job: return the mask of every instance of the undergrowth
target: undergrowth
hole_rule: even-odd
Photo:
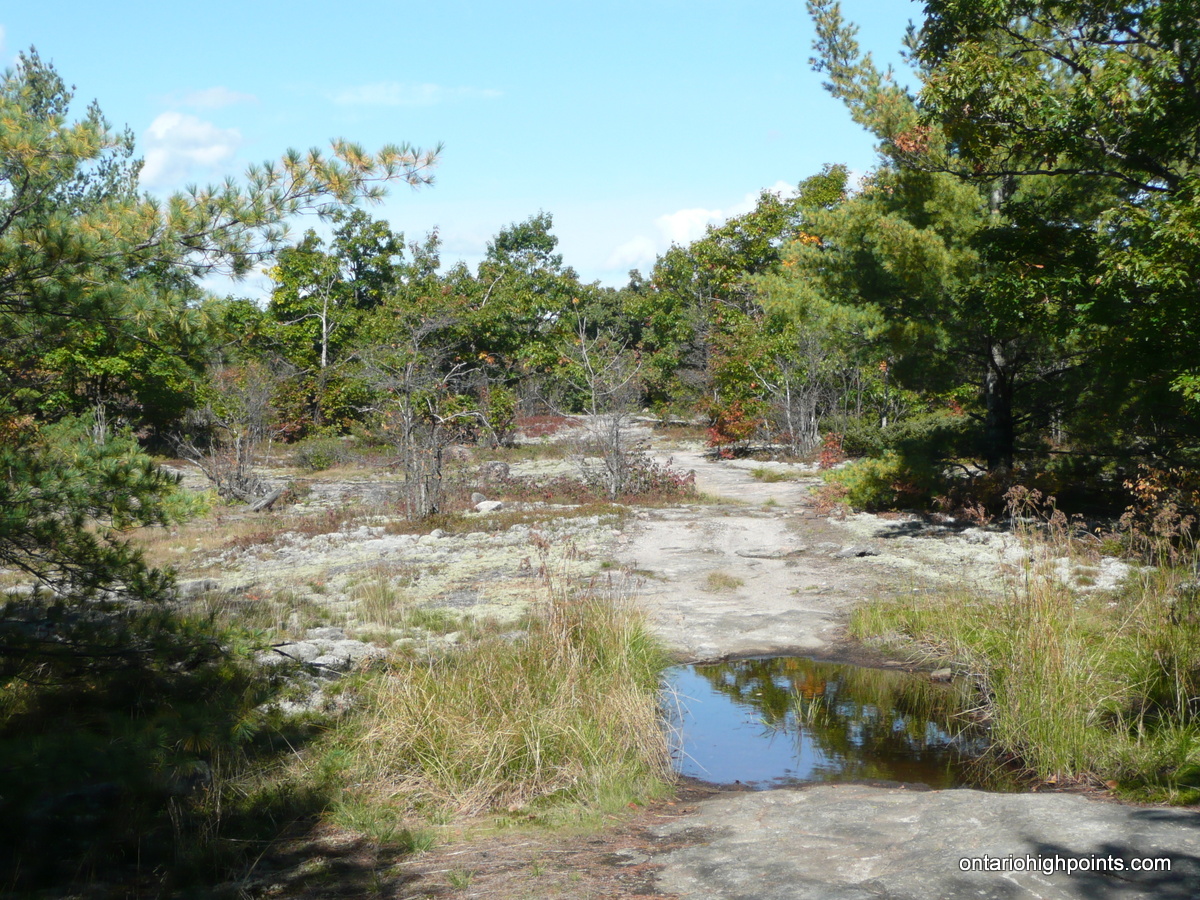
[[[658,506],[693,501],[699,496],[695,487],[694,473],[684,473],[673,467],[671,461],[661,464],[648,458],[636,458],[630,464],[630,472],[624,490],[615,498],[615,502],[634,503],[639,506]],[[570,476],[559,476],[545,481],[516,478],[507,479],[495,488],[500,496],[515,501],[537,501],[562,504],[585,504],[611,500],[601,485]]]

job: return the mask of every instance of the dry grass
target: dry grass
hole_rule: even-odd
[[[751,476],[762,483],[769,483],[794,482],[799,480],[803,476],[801,473],[767,467],[756,467],[750,470]]]
[[[709,592],[716,593],[724,593],[733,591],[743,586],[745,582],[740,578],[728,574],[723,572],[712,572],[707,575],[705,582],[704,589]]]
[[[1200,709],[1194,699],[1200,695],[1200,596],[1184,579],[1184,571],[1162,567],[1137,573],[1119,594],[1079,593],[1061,580],[1063,556],[1074,556],[1075,568],[1082,568],[1094,550],[1075,541],[1064,519],[1051,519],[1048,525],[1023,524],[1017,529],[1028,554],[1025,564],[1011,575],[1006,592],[996,596],[960,592],[936,597],[867,604],[852,615],[851,630],[858,638],[880,640],[950,661],[974,675],[980,687],[977,713],[988,719],[996,757],[1017,760],[1037,778],[1048,783],[1103,782],[1136,796],[1190,803],[1200,800]]]
[[[302,639],[310,628],[328,625],[344,625],[346,617],[330,607],[303,596],[294,591],[286,589],[270,593],[254,594],[243,597],[220,592],[203,594],[192,601],[191,612],[204,618],[218,627],[269,635],[273,638]]]
[[[530,619],[526,632],[516,640],[492,635],[435,660],[398,660],[387,674],[367,684],[363,701],[364,717],[339,743],[351,761],[348,776],[378,801],[405,811],[476,813],[491,809],[515,811],[533,804],[622,804],[661,792],[670,772],[665,739],[658,718],[657,694],[659,673],[667,660],[625,595],[555,588]]]
[[[565,505],[537,502],[508,506],[492,513],[482,514],[455,512],[435,515],[419,521],[395,520],[388,522],[385,527],[388,534],[424,534],[436,528],[448,534],[462,534],[478,532],[496,533],[506,531],[514,525],[536,526],[559,520],[598,517],[617,523],[623,522],[631,513],[630,507],[601,501],[590,500],[577,505]]]

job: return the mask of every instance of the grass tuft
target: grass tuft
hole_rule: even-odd
[[[736,590],[744,585],[744,580],[735,576],[722,572],[712,572],[707,575],[705,582],[704,589],[709,592],[716,593],[728,592]]]
[[[750,471],[751,476],[762,483],[769,483],[792,482],[797,481],[801,477],[798,473],[771,467],[762,466],[752,468]]]
[[[665,739],[658,722],[657,687],[665,656],[625,597],[557,589],[532,618],[524,635],[515,641],[492,635],[435,660],[397,660],[387,674],[367,684],[363,715],[340,739],[352,761],[349,777],[369,794],[410,812],[442,810],[475,815],[490,809],[517,811],[535,804],[621,805],[662,792],[670,771]]]

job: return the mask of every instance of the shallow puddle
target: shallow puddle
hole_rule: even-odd
[[[970,761],[984,749],[986,736],[954,714],[962,708],[964,686],[933,684],[926,676],[790,657],[778,657],[669,668],[664,694],[676,768],[681,774],[720,784],[741,783],[761,790],[791,783],[866,780],[902,781],[940,788],[972,785]]]

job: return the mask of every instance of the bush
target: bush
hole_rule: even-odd
[[[295,465],[308,471],[323,471],[349,462],[353,455],[350,449],[342,439],[334,437],[312,437],[301,441],[292,447],[292,459]]]
[[[661,464],[641,454],[630,454],[626,483],[614,502],[635,500],[643,504],[668,501],[682,501],[696,496],[694,472],[683,473],[671,465],[671,461]],[[610,495],[603,478],[578,478],[567,476],[558,476],[541,482],[520,478],[512,478],[502,483],[502,495],[508,500],[581,505],[594,503],[599,499],[608,500]]]
[[[953,507],[976,505],[975,487],[983,489],[995,506],[1008,485],[976,484],[977,479],[956,479],[947,474],[951,462],[963,458],[972,459],[974,449],[965,417],[950,409],[936,409],[903,419],[883,429],[864,419],[847,420],[842,426],[841,451],[852,457],[865,453],[867,457],[826,475],[826,483],[836,487],[848,503],[856,508],[870,510],[928,507],[935,497],[940,498],[939,505]]]
[[[836,421],[836,433],[841,434],[841,450],[850,458],[880,456],[886,448],[885,431],[880,427],[878,416],[841,419]]]
[[[765,424],[765,403],[739,399],[725,405],[709,403],[706,410],[711,422],[708,432],[708,445],[716,449],[723,458],[731,458],[747,448],[751,440]]]
[[[827,484],[841,487],[844,501],[857,509],[872,510],[919,507],[928,505],[942,480],[930,467],[915,466],[894,452],[888,451],[882,457],[857,460],[842,468],[827,472],[824,477]]]

